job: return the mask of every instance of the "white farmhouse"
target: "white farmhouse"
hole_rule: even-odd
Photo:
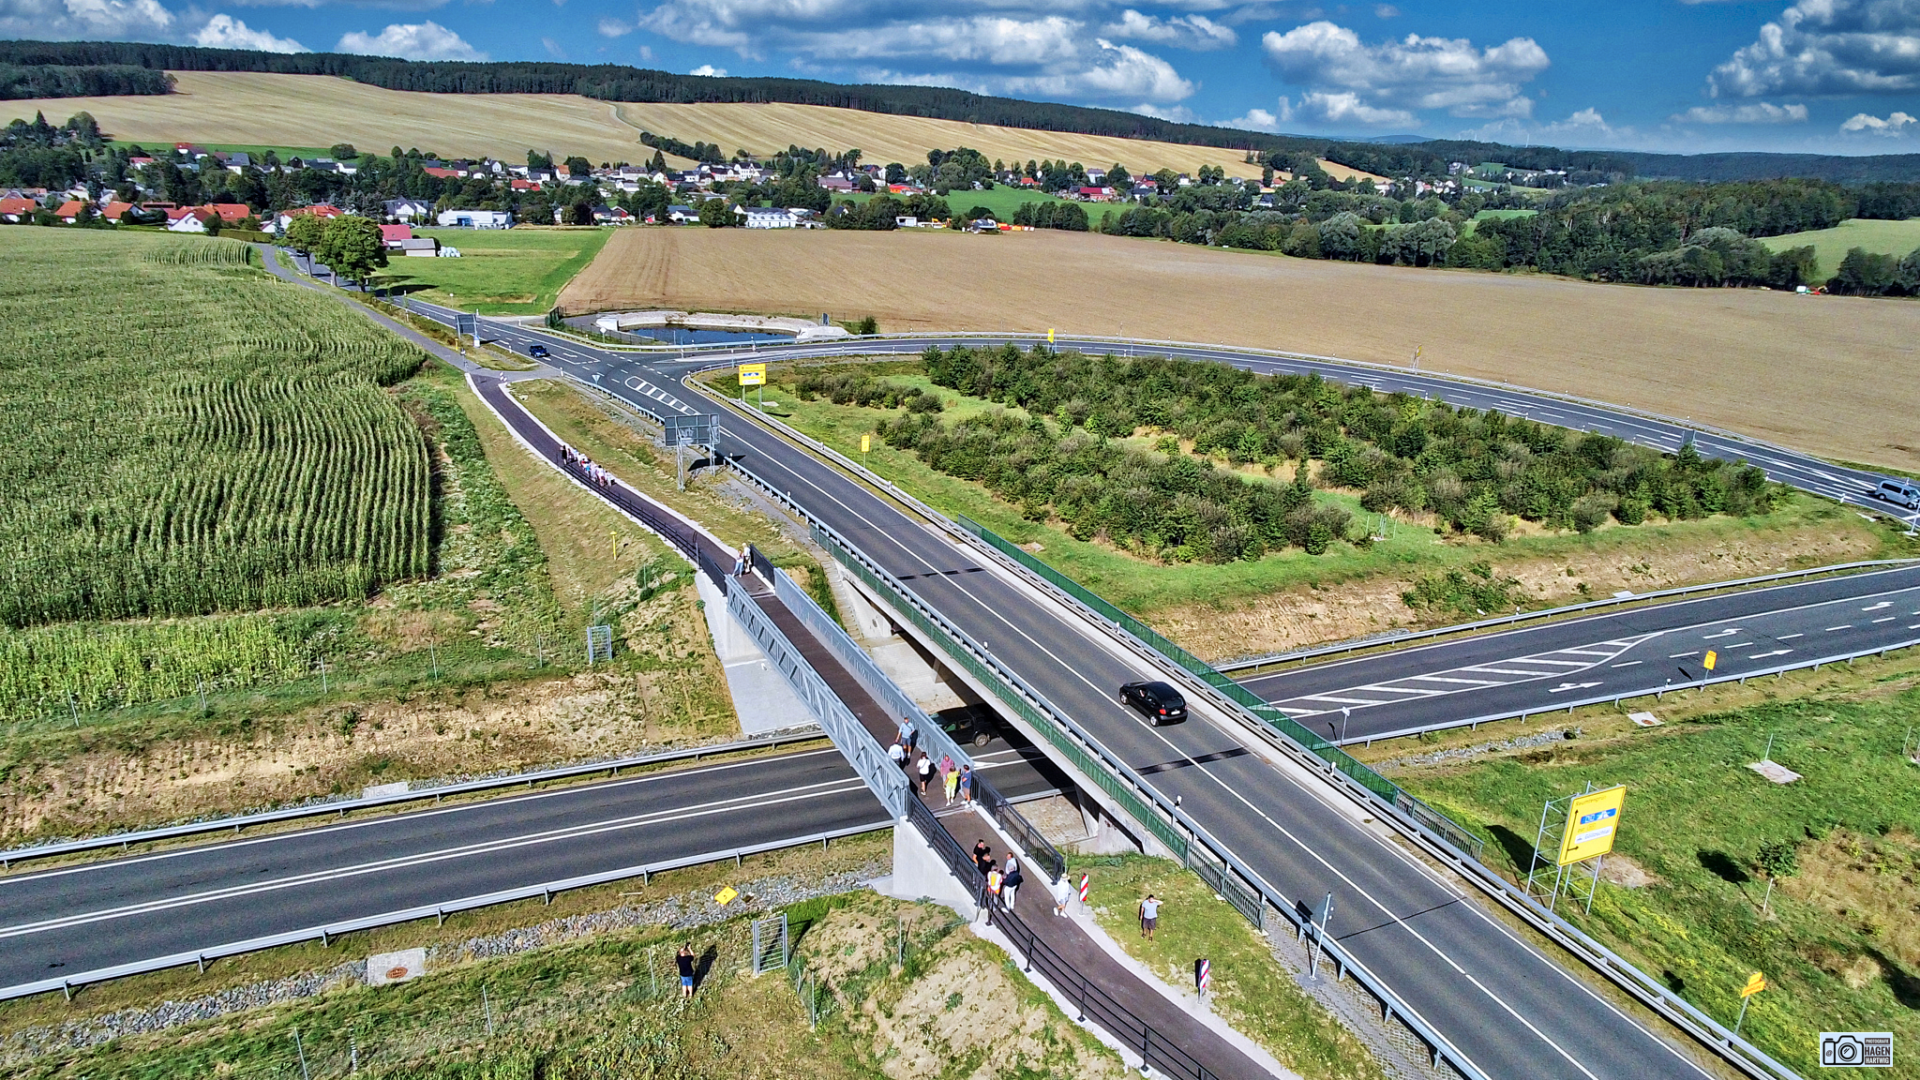
[[[513,224],[512,214],[508,211],[482,210],[448,210],[440,213],[437,218],[437,223],[442,227],[454,227],[484,229],[502,229],[511,228]]]

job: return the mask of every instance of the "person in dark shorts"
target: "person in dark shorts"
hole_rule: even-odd
[[[983,876],[995,867],[991,848],[984,839],[976,841],[973,851],[974,862]]]
[[[675,958],[679,974],[683,1000],[690,1000],[694,992],[695,956],[689,945],[683,944],[676,954]]]
[[[1143,936],[1149,941],[1153,940],[1157,924],[1158,913],[1161,903],[1154,894],[1148,894],[1139,907],[1139,918]]]

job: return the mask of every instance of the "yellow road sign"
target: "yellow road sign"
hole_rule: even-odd
[[[1717,661],[1717,652],[1713,650],[1708,650],[1705,654],[1703,663],[1706,670],[1713,671]]]
[[[1769,988],[1769,984],[1761,972],[1756,971],[1751,974],[1741,992],[1741,996],[1745,998]]]
[[[1626,790],[1623,785],[1572,798],[1570,803],[1568,820],[1563,833],[1558,862],[1562,866],[1584,861],[1610,852],[1613,847]]]
[[[715,903],[723,907],[728,904],[739,895],[738,891],[729,885],[713,895],[713,899]]]
[[[762,386],[766,384],[767,376],[767,366],[764,362],[755,364],[741,364],[738,368],[738,380],[741,386]]]
[[[863,434],[861,437],[861,449],[862,453],[867,453],[870,449],[870,434]]]
[[[1049,344],[1054,343],[1055,337],[1055,332],[1053,328],[1049,328],[1047,332],[1047,339]]]

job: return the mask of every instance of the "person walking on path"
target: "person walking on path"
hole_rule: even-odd
[[[971,806],[972,802],[972,766],[964,766],[959,775],[958,792],[963,805]]]
[[[911,751],[917,744],[917,732],[910,717],[904,717],[899,721],[898,737]]]
[[[907,765],[908,750],[903,743],[896,741],[890,745],[888,752],[890,759],[898,766],[904,770]]]
[[[1016,869],[1017,865],[1016,855],[1009,850],[1002,873],[1010,874]]]
[[[738,578],[744,576],[750,560],[750,548],[744,544],[736,554],[732,576]]]
[[[1002,897],[1005,908],[1010,911],[1014,910],[1017,889],[1024,882],[1024,878],[1017,863],[1010,857],[1008,863],[1008,868],[1002,879]]]
[[[1147,940],[1152,941],[1156,930],[1158,913],[1161,903],[1154,894],[1148,894],[1144,900],[1140,903],[1138,912],[1142,934]]]
[[[922,751],[916,762],[916,769],[920,795],[924,800],[934,771],[932,760]]]
[[[683,943],[675,957],[680,979],[683,1000],[690,1000],[694,994],[695,955],[688,944]]]
[[[950,755],[943,755],[939,767],[946,804],[951,805],[956,795],[958,780],[958,772]]]

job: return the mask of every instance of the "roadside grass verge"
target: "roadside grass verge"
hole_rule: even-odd
[[[857,460],[945,514],[965,514],[1012,541],[1027,547],[1050,565],[1128,611],[1144,617],[1185,605],[1241,606],[1273,593],[1302,588],[1321,589],[1382,576],[1408,577],[1466,567],[1476,562],[1563,561],[1579,558],[1632,568],[1695,549],[1764,544],[1803,533],[1844,536],[1875,552],[1890,542],[1886,528],[1821,499],[1794,493],[1773,514],[1752,518],[1718,517],[1627,526],[1607,525],[1587,534],[1520,528],[1501,545],[1443,534],[1423,520],[1366,513],[1352,492],[1322,489],[1315,498],[1353,511],[1356,525],[1371,524],[1384,538],[1361,547],[1340,542],[1318,557],[1290,547],[1255,560],[1222,564],[1149,562],[1103,542],[1076,540],[1054,521],[1035,522],[976,482],[958,479],[928,467],[914,453],[891,448],[875,434],[862,454],[861,438],[895,412],[800,398],[791,390],[792,369],[776,368],[768,410],[794,427]],[[914,361],[879,361],[861,368],[876,377],[938,395],[945,404],[942,421],[961,419],[1000,407],[932,385]],[[1524,607],[1533,608],[1607,595],[1582,591],[1571,577],[1556,590],[1526,598]],[[733,375],[711,379],[717,392],[739,396]],[[1258,482],[1285,482],[1250,465],[1236,471]],[[1401,606],[1392,617],[1416,623],[1417,614]],[[1124,440],[1151,451],[1150,439]],[[1745,575],[1725,572],[1699,581]]]
[[[598,254],[613,230],[606,228],[516,228],[504,230],[422,228],[415,235],[435,238],[461,251],[462,258],[393,258],[381,276],[381,284],[413,293],[426,300],[484,314],[542,314],[551,309],[560,290]]]
[[[10,1075],[24,1078],[300,1075],[301,1054],[314,1076],[512,1077],[597,1075],[829,1077],[856,1076],[828,1049],[831,1031],[810,1032],[805,1008],[783,977],[748,978],[751,940],[746,917],[680,929],[673,922],[722,914],[704,898],[724,884],[746,884],[775,877],[810,887],[837,873],[866,872],[887,856],[890,835],[884,831],[834,843],[828,852],[796,849],[748,858],[742,867],[718,863],[556,896],[551,906],[521,902],[448,917],[444,926],[423,922],[336,938],[331,947],[300,945],[217,962],[203,976],[190,967],[83,989],[71,1004],[54,995],[0,1004],[0,1026],[16,1049],[25,1029],[77,1020],[111,1021],[116,1012],[186,1000],[304,973],[325,971],[375,952],[414,947],[440,948],[423,979],[371,989],[352,980],[311,997],[258,1007],[148,1034],[126,1036],[87,1051],[62,1051],[10,1063]],[[493,959],[458,959],[462,942],[529,937],[526,928],[560,925],[569,917],[644,905],[665,905],[662,922],[615,930]],[[895,902],[840,893],[802,902],[788,910],[800,934],[848,905]],[[684,941],[700,956],[702,983],[692,1006],[681,1006],[672,953]]]
[[[1817,1034],[1824,1030],[1892,1030],[1900,1042],[1920,1038],[1920,814],[1920,767],[1900,753],[1920,708],[1920,658],[1898,655],[1702,695],[1637,701],[1626,707],[1655,710],[1667,726],[1638,730],[1609,708],[1550,718],[1546,729],[1580,727],[1581,737],[1453,763],[1388,769],[1396,781],[1487,839],[1488,861],[1515,878],[1524,875],[1544,801],[1599,786],[1628,785],[1617,854],[1607,857],[1590,916],[1563,897],[1556,909],[1728,1026],[1739,1010],[1738,990],[1750,971],[1763,971],[1774,987],[1752,1001],[1742,1032],[1774,1056],[1802,1070],[1817,1067]],[[1772,740],[1771,759],[1803,775],[1789,785],[1774,784],[1749,769]],[[1475,735],[1452,733],[1454,746],[1543,728],[1538,717],[1531,725],[1492,725]],[[1374,746],[1367,756],[1389,760],[1427,749],[1415,740]]]
[[[1089,873],[1093,880],[1092,900],[1097,923],[1131,956],[1147,965],[1160,979],[1187,992],[1193,988],[1195,958],[1211,960],[1212,1007],[1238,1031],[1257,1042],[1284,1065],[1304,1076],[1332,1080],[1372,1080],[1386,1075],[1368,1048],[1299,987],[1292,975],[1274,958],[1271,948],[1233,907],[1218,898],[1196,875],[1167,860],[1142,856],[1069,856],[1069,874]],[[1146,941],[1139,930],[1136,905],[1150,892],[1164,902],[1154,941]]]

